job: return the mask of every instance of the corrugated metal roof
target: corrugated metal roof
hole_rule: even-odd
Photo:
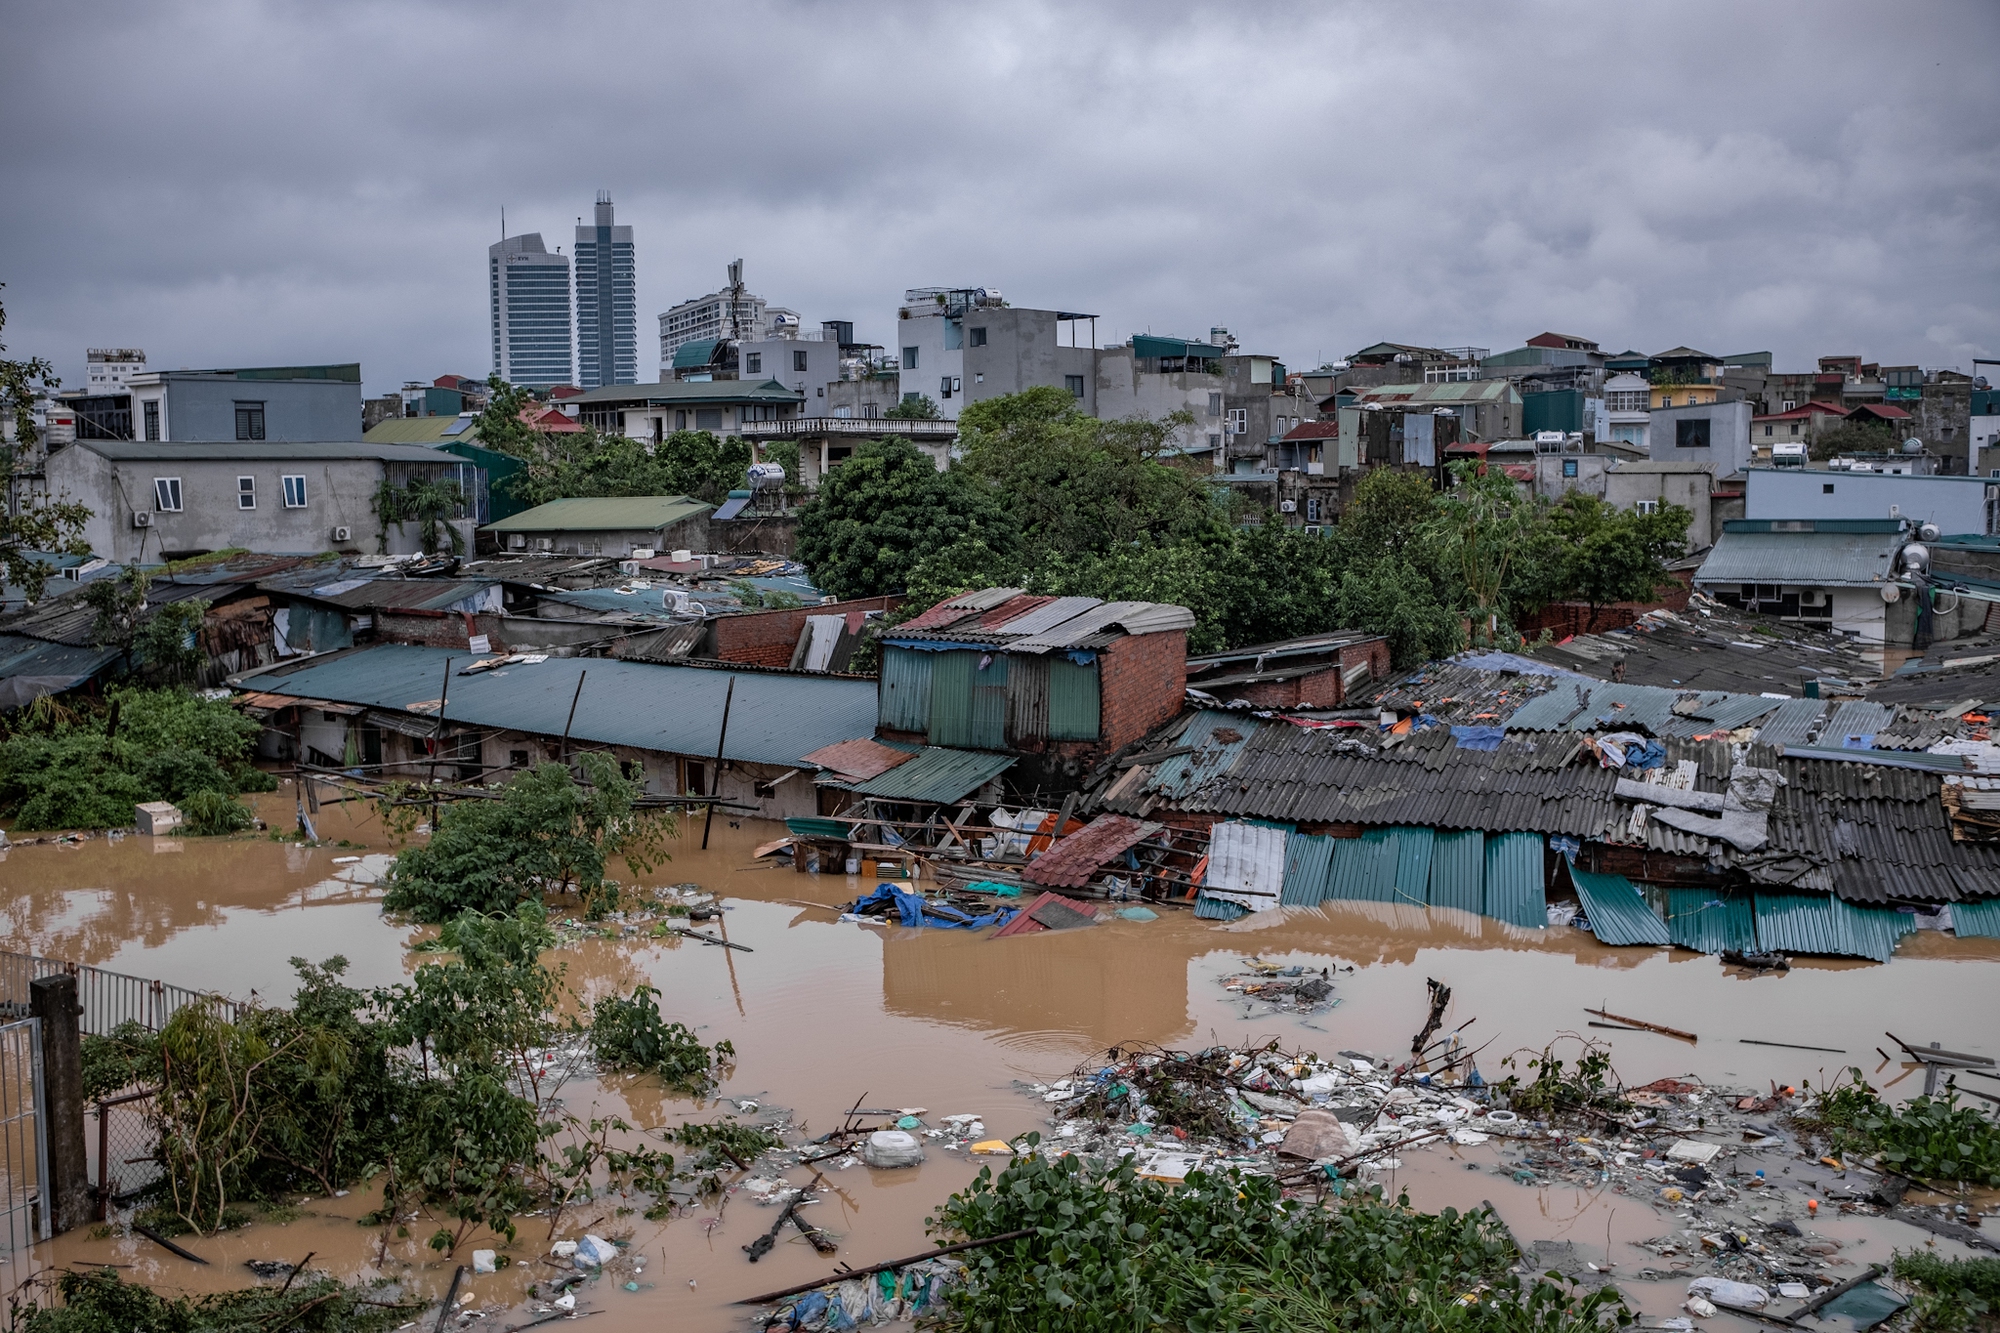
[[[1894,709],[1881,704],[1862,701],[1849,701],[1839,705],[1822,730],[1819,743],[1826,749],[1841,749],[1848,736],[1872,735],[1887,728],[1894,719]]]
[[[1768,745],[1802,744],[1806,741],[1828,706],[1827,701],[1816,699],[1794,699],[1781,704],[1775,712],[1761,724],[1756,739],[1758,743]]]
[[[1701,704],[1691,716],[1712,725],[1700,727],[1700,732],[1718,729],[1734,730],[1771,713],[1785,701],[1753,695],[1733,694],[1722,699]]]
[[[25,706],[43,695],[63,692],[91,679],[121,655],[116,648],[68,645],[6,634],[0,636],[0,708],[11,709]]]
[[[1038,605],[1024,608],[1021,614],[981,627],[1009,635],[1025,637],[1044,633],[1102,605],[1101,599],[1071,596],[1047,600]]]
[[[1955,934],[1961,938],[2000,938],[2000,897],[1973,902],[1960,902],[1952,906],[1952,923]]]
[[[1668,724],[1687,721],[1675,715],[1674,706],[1690,693],[1695,693],[1700,708],[1706,709],[1726,703],[1735,696],[1722,692],[1689,692],[1658,687],[1570,678],[1519,708],[1504,723],[1509,731],[1557,731],[1642,730],[1658,736]],[[1765,701],[1767,707],[1775,707],[1775,701]]]
[[[1215,921],[1231,921],[1248,914],[1248,909],[1229,900],[1211,897],[1205,890],[1197,893],[1194,910],[1197,919]]]
[[[1013,756],[926,746],[909,761],[852,787],[857,793],[882,799],[944,804],[959,801],[999,775],[1016,761]]]
[[[541,663],[514,665],[472,676],[451,676],[444,712],[451,722],[552,736],[563,735],[573,697],[576,710],[570,733],[577,740],[710,758],[715,755],[725,697],[734,679],[725,759],[793,766],[810,750],[875,731],[876,691],[869,681],[762,672],[746,673],[610,659],[553,657]],[[279,668],[244,680],[243,689],[408,711],[411,704],[438,700],[443,691],[447,661],[455,670],[473,660],[470,653],[407,645],[381,645]]]
[[[555,500],[486,525],[480,531],[489,533],[622,530],[643,531],[667,528],[714,508],[686,495],[619,497],[578,497]]]
[[[1903,538],[1897,533],[1803,532],[1723,532],[1693,580],[1698,585],[1767,584],[1811,587],[1876,585],[1886,580]]]
[[[1288,839],[1286,847],[1286,864],[1281,900],[1282,906],[1311,907],[1323,902],[1329,896],[1335,839],[1327,836],[1294,833]]]
[[[1096,641],[1115,628],[1136,635],[1191,628],[1195,619],[1189,609],[1167,604],[1140,602],[1105,603],[1090,597],[1028,598],[1017,589],[990,589],[948,600],[890,631],[885,640],[962,642],[996,646],[1011,652],[1038,654],[1060,649],[1100,646]]]
[[[1484,912],[1485,852],[1485,836],[1475,829],[1437,834],[1432,851],[1427,899],[1431,906],[1453,908],[1476,914]]]
[[[1106,814],[1094,819],[1082,829],[1059,839],[1044,853],[1030,862],[1022,872],[1024,880],[1045,886],[1083,888],[1100,867],[1123,854],[1128,848],[1160,831],[1161,825],[1114,814]]]
[[[1613,946],[1634,945],[1663,945],[1671,943],[1668,927],[1647,903],[1632,882],[1620,875],[1585,872],[1570,866],[1569,873],[1593,932],[1602,943]]]
[[[1519,397],[1514,384],[1506,379],[1386,385],[1360,391],[1358,402],[1364,403],[1381,402],[1386,405],[1407,402],[1412,404],[1507,401],[1510,396]]]
[[[1260,729],[1261,723],[1256,719],[1239,714],[1214,710],[1202,710],[1191,717],[1173,747],[1194,746],[1192,753],[1173,757],[1160,762],[1147,788],[1169,799],[1183,800],[1204,783],[1229,770],[1241,755],[1247,743]]]
[[[292,597],[305,597],[350,609],[390,608],[447,609],[459,603],[482,599],[490,601],[492,610],[501,609],[497,593],[489,598],[484,595],[500,586],[494,580],[376,578],[349,587],[347,581],[322,586],[337,590],[324,593],[318,588],[306,592],[292,591]]]
[[[1016,588],[991,588],[947,598],[895,628],[899,630],[917,631],[941,628],[971,617],[977,612],[989,611],[1020,595],[1023,590]]]
[[[1116,627],[1126,628],[1128,633],[1144,633],[1191,628],[1194,623],[1193,613],[1185,608],[1140,602],[1114,602],[1093,607],[1050,629],[1017,638],[1009,645],[1010,651],[1036,653],[1081,646],[1093,636]],[[1001,627],[1005,633],[1016,633],[1010,625]]]
[[[1426,905],[1435,832],[1431,828],[1393,827],[1367,830],[1360,838],[1336,840],[1331,897],[1349,901],[1374,901]]]
[[[1913,915],[1886,909],[1857,907],[1831,895],[1809,894],[1757,893],[1755,903],[1758,943],[1766,951],[1870,958],[1878,962],[1889,962],[1899,938],[1916,928]]]
[[[1712,954],[1728,949],[1751,951],[1756,948],[1755,907],[1749,894],[1732,894],[1704,889],[1670,888],[1666,891],[1668,927],[1673,944]]]
[[[1484,915],[1519,926],[1545,928],[1547,899],[1544,875],[1544,838],[1534,833],[1516,832],[1486,837],[1484,880]]]

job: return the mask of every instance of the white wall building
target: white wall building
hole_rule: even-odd
[[[728,265],[729,285],[720,290],[685,300],[659,315],[661,379],[671,379],[676,351],[686,343],[723,338],[754,341],[771,337],[773,308],[761,297],[743,290],[741,258]],[[795,329],[799,318],[795,312],[775,307],[775,314],[788,318]]]
[[[91,394],[112,394],[128,391],[130,377],[147,373],[146,353],[141,348],[93,348],[87,350],[85,383],[83,388]]]

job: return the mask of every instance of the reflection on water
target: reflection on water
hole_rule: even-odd
[[[841,923],[826,908],[858,895],[862,881],[752,863],[751,849],[779,832],[769,824],[717,822],[708,853],[691,837],[645,883],[697,882],[730,901],[720,927],[748,953],[690,941],[587,939],[552,955],[583,1000],[653,984],[668,1015],[741,1053],[723,1095],[791,1109],[810,1135],[825,1132],[853,1104],[925,1107],[933,1117],[975,1111],[998,1137],[1042,1127],[1042,1105],[1021,1095],[1015,1080],[1053,1077],[1119,1043],[1197,1044],[1267,1040],[1322,1050],[1406,1051],[1426,1009],[1425,978],[1436,977],[1455,991],[1447,1029],[1461,1026],[1490,1077],[1503,1056],[1567,1032],[1609,1041],[1618,1072],[1632,1084],[1680,1073],[1741,1084],[1818,1079],[1850,1062],[1874,1069],[1882,1032],[1988,1054],[2000,1039],[1999,943],[1922,933],[1906,941],[1893,965],[1803,961],[1789,975],[1750,977],[1681,950],[1604,948],[1576,930],[1527,930],[1457,913],[1365,902],[1265,914],[1218,926],[1182,913],[1006,939]],[[364,986],[405,979],[420,932],[383,920],[375,901],[389,841],[361,804],[323,808],[319,832],[364,847],[300,847],[259,838],[94,841],[16,849],[0,861],[0,908],[12,947],[243,996],[288,997],[294,984],[287,959],[347,955],[350,979]],[[584,1305],[606,1310],[599,1330],[736,1327],[727,1299],[820,1276],[830,1262],[789,1239],[753,1270],[739,1248],[775,1216],[739,1194],[726,1207],[659,1224],[606,1209],[584,1217],[658,1258],[642,1292],[590,1287]],[[1524,1239],[1566,1237],[1637,1260],[1627,1242],[1669,1229],[1648,1201],[1558,1187],[1531,1191],[1464,1166],[1492,1161],[1469,1150],[1410,1153],[1397,1181],[1419,1206],[1469,1206],[1489,1195]],[[351,1224],[376,1198],[363,1192],[310,1206],[317,1216],[199,1243],[217,1266],[196,1272],[141,1242],[62,1237],[51,1257],[141,1264],[135,1275],[172,1284],[235,1285],[246,1257],[293,1258],[311,1248],[347,1272],[373,1271],[374,1237]],[[839,1259],[856,1265],[925,1248],[922,1218],[978,1166],[937,1150],[923,1167],[903,1172],[828,1172],[835,1193],[813,1220],[845,1236]],[[1305,1019],[1225,993],[1218,981],[1252,954],[1273,962],[1357,968],[1335,974],[1337,1007]],[[565,1099],[580,1114],[596,1104],[649,1128],[734,1112],[733,1104],[672,1097],[646,1078],[572,1084]],[[384,1267],[442,1290],[451,1268],[413,1243],[391,1244]],[[1698,1032],[1699,1042],[1588,1027],[1590,1006]],[[522,1268],[473,1280],[480,1302],[517,1297],[533,1270]],[[293,798],[284,790],[259,799],[260,814],[288,828]],[[547,1221],[530,1218],[515,1254],[539,1254]],[[1840,1048],[1820,1053],[1744,1044],[1744,1038]]]

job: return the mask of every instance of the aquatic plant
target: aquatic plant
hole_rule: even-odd
[[[1530,1116],[1543,1118],[1590,1109],[1608,1110],[1624,1106],[1624,1100],[1615,1086],[1608,1047],[1584,1040],[1573,1067],[1555,1054],[1555,1042],[1527,1060],[1525,1067],[1535,1072],[1525,1081],[1513,1071],[1494,1084],[1495,1092],[1504,1098],[1507,1107]],[[1517,1055],[1509,1055],[1500,1062],[1502,1066],[1514,1071]]]
[[[325,1274],[303,1275],[281,1287],[264,1286],[193,1296],[168,1297],[141,1285],[128,1283],[110,1269],[62,1271],[53,1284],[60,1303],[47,1307],[17,1309],[9,1326],[21,1333],[100,1333],[111,1328],[121,1333],[247,1333],[251,1330],[291,1330],[295,1333],[373,1333],[407,1323],[424,1302],[401,1303],[374,1298],[365,1287],[348,1286]]]
[[[600,999],[593,1008],[590,1035],[592,1053],[602,1066],[613,1069],[657,1074],[670,1089],[695,1094],[713,1089],[719,1073],[735,1055],[734,1046],[726,1040],[707,1048],[682,1023],[665,1021],[659,1009],[657,989],[640,984],[628,998],[614,995]]]
[[[1922,1250],[1896,1254],[1891,1268],[1896,1280],[1913,1292],[1910,1329],[1915,1333],[1961,1333],[1976,1326],[1990,1327],[1996,1311],[2000,1311],[2000,1259],[1977,1257],[1953,1260]]]
[[[1803,1119],[1807,1127],[1822,1130],[1836,1151],[1872,1154],[1884,1169],[1914,1178],[2000,1187],[2000,1125],[1980,1111],[1958,1105],[1956,1090],[1939,1097],[1920,1095],[1897,1107],[1883,1101],[1857,1068],[1852,1068],[1849,1082],[1822,1091]]]
[[[1130,1159],[1106,1166],[1030,1152],[995,1178],[989,1167],[931,1217],[930,1229],[941,1237],[984,1237],[1033,1228],[1034,1235],[965,1253],[969,1278],[949,1292],[950,1321],[958,1326],[991,1331],[1157,1327],[1212,1330],[1346,1329],[1545,1333],[1629,1326],[1634,1319],[1614,1287],[1585,1295],[1550,1281],[1510,1275],[1518,1251],[1490,1212],[1422,1214],[1370,1192],[1333,1207],[1285,1199],[1274,1179],[1231,1172],[1193,1173],[1178,1187],[1139,1178]]]

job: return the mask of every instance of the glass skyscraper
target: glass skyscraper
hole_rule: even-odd
[[[570,383],[573,370],[570,257],[548,253],[538,232],[509,237],[489,248],[489,279],[494,373],[513,384],[547,386]]]
[[[578,386],[588,389],[606,385],[637,383],[636,298],[634,249],[631,226],[614,226],[613,205],[608,191],[598,192],[593,226],[577,226],[575,237],[575,300]]]

